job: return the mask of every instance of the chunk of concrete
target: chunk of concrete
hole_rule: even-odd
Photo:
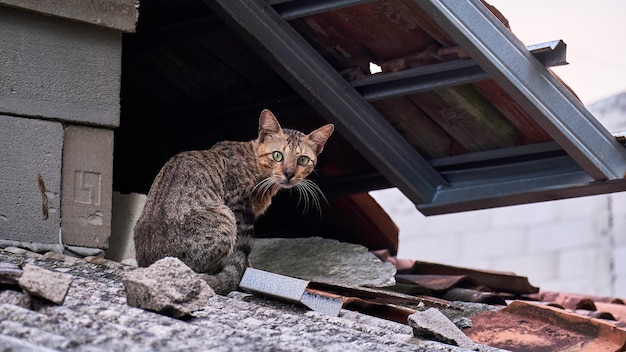
[[[35,116],[46,119],[51,119],[113,127],[119,126],[120,104],[122,32],[38,14],[33,12],[2,6],[0,10],[0,78],[0,113],[18,116]]]
[[[216,294],[205,281],[201,279],[199,275],[177,258],[166,257],[145,268],[138,268],[125,274],[124,281],[127,299],[127,303],[131,306],[154,311],[166,315],[178,318],[188,317],[193,312],[204,308],[208,302],[209,298]]]
[[[59,240],[60,222],[60,202],[62,155],[64,132],[62,123],[33,119],[19,118],[0,115],[0,183],[1,187],[0,196],[0,247],[15,246],[25,247],[38,251],[60,250]],[[3,95],[0,91],[0,107],[2,104]]]
[[[420,338],[437,341],[452,345],[470,349],[476,347],[476,343],[466,335],[451,321],[442,313],[438,310],[434,308],[430,308],[424,311],[419,311],[413,314],[408,317],[408,324],[413,328],[413,332],[415,336]]]
[[[19,286],[26,292],[34,296],[40,297],[57,304],[62,305],[72,283],[72,275],[48,270],[31,264],[28,264],[23,267],[23,273],[18,282]]]
[[[312,281],[349,286],[384,287],[394,285],[396,269],[391,263],[383,262],[364,247],[359,245],[340,242],[335,240],[314,237],[289,239],[278,238],[268,239],[256,239],[250,257],[251,264],[255,268],[283,275]]]
[[[67,245],[97,248],[108,248],[108,241],[111,231],[113,147],[113,131],[104,129],[80,126],[68,126],[65,130],[65,139],[63,151],[62,192],[62,215],[63,243]]]
[[[113,192],[113,200],[111,236],[109,242],[109,247],[105,253],[105,257],[120,262],[136,262],[136,257],[134,239],[134,227],[143,210],[147,197],[146,195],[136,193],[126,194],[122,194],[118,192]]]

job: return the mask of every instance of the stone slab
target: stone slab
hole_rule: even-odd
[[[284,238],[256,239],[250,257],[252,267],[274,273],[307,280],[344,286],[384,287],[395,284],[395,277],[396,269],[391,263],[383,262],[362,246],[329,239],[315,238],[298,238],[290,239]]]
[[[80,126],[68,126],[65,130],[65,139],[63,151],[62,194],[62,217],[63,243],[67,245],[107,249],[111,230],[113,147],[113,131],[96,128]]]
[[[62,153],[64,133],[62,124],[57,122],[12,117],[0,115],[0,176],[0,246],[18,245],[32,248],[44,244],[45,249],[50,250],[55,246],[59,246],[60,218],[60,204]]]
[[[68,21],[8,7],[0,6],[0,89],[0,113],[17,116],[27,116],[114,127],[119,126],[121,71],[121,32],[80,23]]]
[[[26,9],[44,14],[56,16],[69,19],[75,21],[79,21],[127,32],[134,32],[138,14],[138,0],[92,0],[88,1],[80,0],[49,0],[45,1],[35,0],[0,0],[0,4]]]

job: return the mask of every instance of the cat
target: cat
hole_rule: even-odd
[[[281,189],[296,189],[304,198],[311,197],[313,202],[319,202],[319,188],[306,177],[314,170],[318,157],[334,130],[334,125],[328,124],[307,135],[299,131],[282,128],[273,113],[267,109],[260,112],[258,138],[247,142],[222,141],[207,150],[181,152],[167,161],[156,177],[150,189],[144,209],[136,224],[134,236],[138,265],[147,266],[164,257],[171,256],[176,257],[202,276],[217,293],[224,294],[237,289],[245,268],[249,266],[248,258],[254,239],[254,222],[270,205],[273,196]]]

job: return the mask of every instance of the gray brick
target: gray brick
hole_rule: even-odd
[[[113,131],[89,127],[77,126],[68,126],[65,131],[65,141],[63,151],[62,218],[63,238],[63,244],[75,246],[99,248],[107,248],[111,229],[112,185],[113,137]]]
[[[0,6],[0,89],[0,112],[8,115],[29,116],[115,127],[119,124],[119,99],[121,68],[121,32],[37,14],[21,10]]]
[[[595,245],[597,238],[593,219],[588,217],[559,222],[554,222],[541,226],[535,226],[529,229],[528,234],[528,249],[529,253],[540,253],[567,250]]]
[[[75,0],[53,1],[27,0],[0,0],[0,4],[6,4],[10,6],[22,8],[50,15],[69,19],[75,21],[80,21],[109,28],[130,32],[134,32],[137,19],[138,0],[103,0],[93,1]]]
[[[0,115],[0,195],[0,244],[10,245],[19,242],[30,243],[31,249],[36,243],[45,244],[58,244],[60,225],[60,201],[63,136],[64,132],[61,123],[49,121],[10,117]]]

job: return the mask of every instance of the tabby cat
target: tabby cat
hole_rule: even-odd
[[[263,110],[260,115],[258,139],[247,142],[222,141],[207,150],[183,152],[174,156],[165,164],[156,177],[150,189],[145,207],[135,227],[135,241],[138,264],[144,267],[166,256],[177,257],[204,278],[217,293],[225,294],[237,288],[248,261],[248,257],[253,241],[255,219],[267,210],[273,196],[280,190],[293,188],[306,198],[315,201],[319,200],[319,189],[312,181],[305,179],[314,169],[317,158],[334,129],[332,124],[325,125],[307,135],[298,131],[281,128],[275,116],[268,110]]]

